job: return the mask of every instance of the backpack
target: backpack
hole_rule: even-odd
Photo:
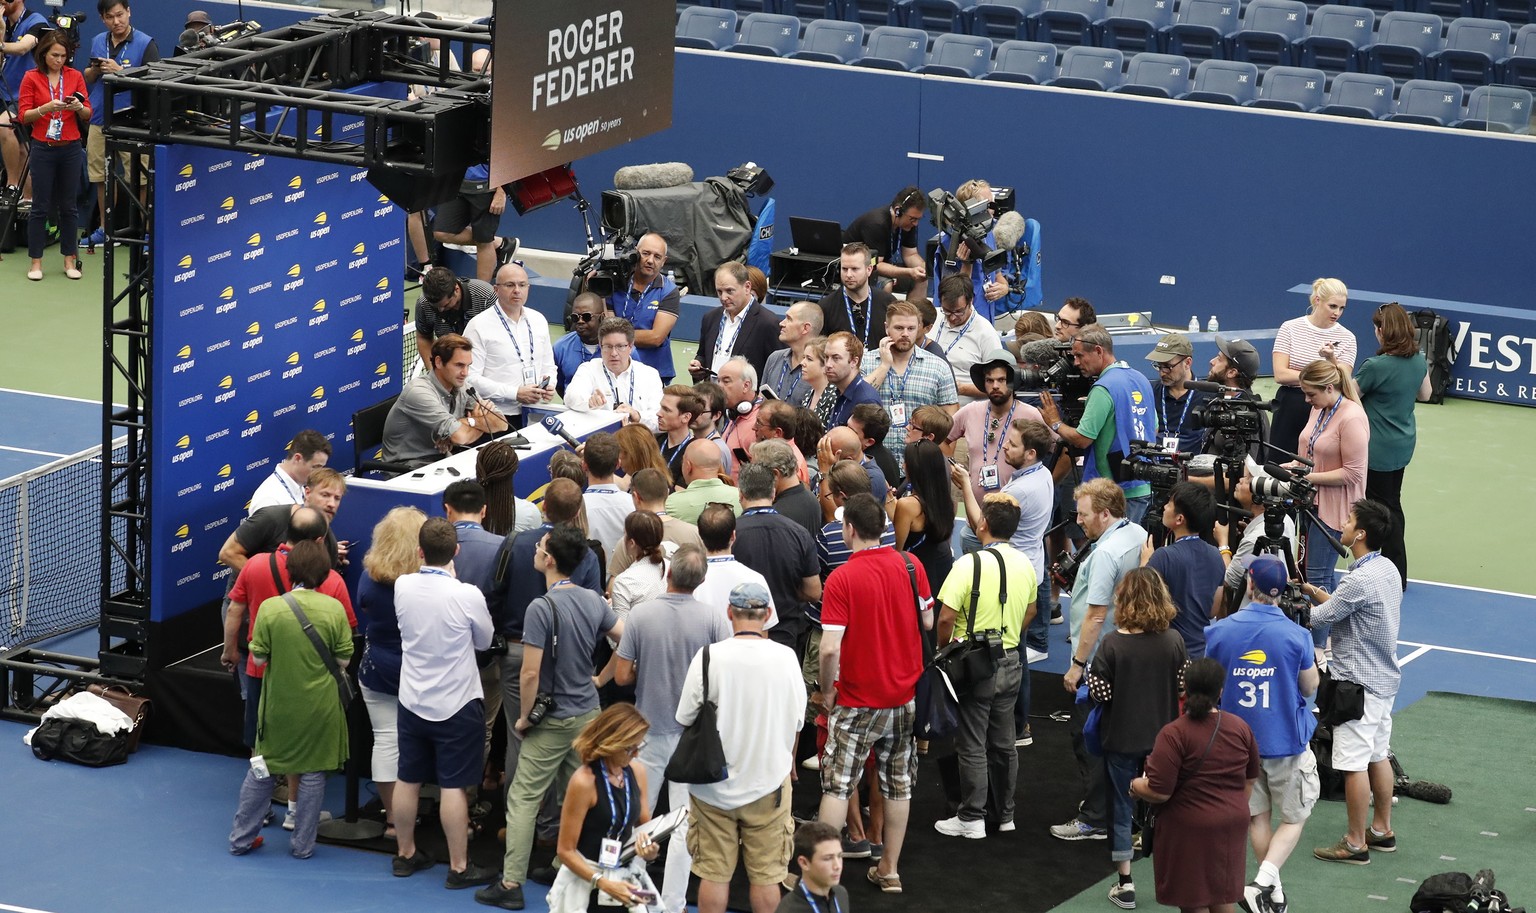
[[[1426,878],[1410,900],[1410,913],[1507,913],[1524,913],[1524,909],[1510,910],[1508,899],[1504,892],[1494,889],[1495,875],[1491,869],[1482,869],[1475,877],[1463,872],[1445,872]]]
[[[1442,404],[1445,398],[1445,392],[1450,380],[1450,374],[1455,354],[1452,350],[1452,341],[1448,319],[1432,310],[1424,309],[1410,314],[1417,332],[1419,348],[1426,358],[1431,386],[1429,397],[1424,401],[1433,404]]]

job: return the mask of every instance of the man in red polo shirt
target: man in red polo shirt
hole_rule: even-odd
[[[828,719],[828,739],[821,765],[823,795],[818,819],[836,827],[846,819],[848,801],[871,750],[875,752],[881,792],[885,800],[884,855],[866,878],[886,893],[901,892],[898,863],[908,819],[917,762],[913,738],[915,687],[923,665],[920,628],[932,628],[931,591],[921,563],[879,542],[887,524],[883,508],[871,494],[857,494],[842,506],[843,536],[852,553],[847,563],[833,571],[825,583],[822,614],[823,636],[820,649],[820,678]],[[913,575],[918,595],[914,601]]]

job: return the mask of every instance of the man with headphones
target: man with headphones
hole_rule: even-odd
[[[875,208],[854,219],[843,232],[843,243],[862,242],[879,258],[875,268],[878,283],[889,291],[902,292],[910,299],[926,297],[927,269],[918,246],[916,229],[927,207],[926,197],[916,186],[908,186],[899,191],[888,206]]]
[[[718,382],[725,394],[727,414],[724,439],[737,464],[749,462],[748,453],[757,440],[756,419],[762,400],[757,391],[757,372],[744,356],[735,356],[723,364],[718,370]]]

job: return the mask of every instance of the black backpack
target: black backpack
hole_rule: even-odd
[[[1410,912],[1415,913],[1524,913],[1524,907],[1511,911],[1507,895],[1494,888],[1495,875],[1491,869],[1482,869],[1475,877],[1463,872],[1447,872],[1431,876],[1422,883],[1410,901]]]
[[[1450,374],[1455,354],[1452,350],[1452,339],[1448,319],[1432,310],[1424,309],[1410,314],[1417,331],[1419,348],[1426,358],[1431,386],[1429,398],[1424,401],[1433,404],[1442,404],[1450,381]]]

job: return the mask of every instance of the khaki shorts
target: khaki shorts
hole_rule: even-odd
[[[791,783],[787,777],[780,788],[740,808],[719,809],[691,796],[686,844],[693,858],[692,872],[703,880],[728,884],[732,879],[739,859],[744,862],[751,885],[768,885],[781,883],[788,874],[788,862],[793,852],[794,823],[791,814]]]
[[[1250,816],[1268,815],[1277,805],[1283,823],[1298,824],[1305,822],[1319,797],[1320,785],[1315,754],[1307,747],[1300,755],[1261,759],[1261,771],[1249,799]]]
[[[91,183],[104,183],[107,177],[105,164],[106,150],[105,136],[103,127],[94,124],[89,126],[86,145],[88,178]],[[130,154],[120,152],[118,159],[125,174],[129,173]],[[146,166],[141,183],[148,183],[148,170]]]

